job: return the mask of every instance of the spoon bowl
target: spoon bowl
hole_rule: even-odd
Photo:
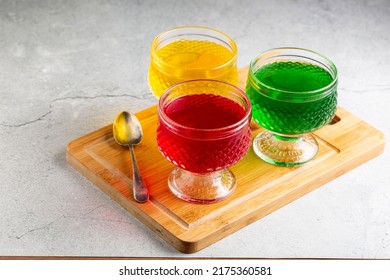
[[[142,139],[143,135],[142,128],[140,123],[136,116],[128,112],[124,111],[117,115],[114,121],[113,126],[113,133],[115,141],[119,144],[123,146],[128,146],[130,151],[131,155],[133,170],[133,194],[134,198],[137,202],[142,203],[146,202],[149,198],[149,193],[147,188],[140,174],[136,161],[134,150],[134,146],[140,143]]]

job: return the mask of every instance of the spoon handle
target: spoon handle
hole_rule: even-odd
[[[149,193],[147,188],[141,176],[136,162],[133,145],[129,145],[129,149],[131,154],[133,170],[133,195],[135,200],[139,203],[145,203],[149,198]]]

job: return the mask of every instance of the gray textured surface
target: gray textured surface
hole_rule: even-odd
[[[256,53],[273,47],[294,46],[315,50],[331,58],[339,68],[339,102],[341,106],[389,135],[390,81],[390,1],[216,1],[0,1],[0,255],[135,256],[188,256],[177,252],[66,163],[65,148],[68,142],[112,122],[117,112],[123,110],[138,111],[156,103],[149,90],[146,78],[150,44],[155,35],[167,29],[182,25],[202,25],[217,28],[231,35],[239,47],[239,65],[246,65]],[[390,258],[390,155],[387,148],[384,154],[329,183],[315,191],[192,256],[231,257],[283,257]]]

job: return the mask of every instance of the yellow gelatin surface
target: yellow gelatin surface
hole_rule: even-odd
[[[170,43],[160,48],[151,58],[151,62],[148,76],[149,84],[154,95],[160,97],[168,87],[183,81],[197,79],[213,79],[227,82],[236,85],[238,81],[237,67],[234,59],[236,54],[230,49],[220,44],[214,42],[202,40],[179,40]]]

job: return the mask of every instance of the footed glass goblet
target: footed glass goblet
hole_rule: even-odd
[[[227,168],[236,163],[245,156],[250,147],[251,139],[250,121],[251,117],[251,105],[249,99],[242,90],[230,84],[214,80],[194,80],[180,83],[171,87],[161,96],[158,106],[158,114],[159,122],[157,130],[157,144],[159,149],[168,161],[172,162],[176,167],[169,176],[168,185],[173,194],[186,201],[196,203],[211,203],[220,201],[230,195],[236,187],[236,180],[234,174]]]
[[[261,53],[250,62],[249,71],[246,88],[246,92],[252,103],[254,120],[261,126],[267,130],[257,135],[253,142],[253,147],[256,154],[266,162],[280,166],[292,166],[301,165],[311,160],[318,153],[318,144],[315,138],[309,133],[320,128],[331,121],[336,111],[337,103],[337,83],[338,79],[336,67],[328,58],[309,50],[294,48],[278,48]]]
[[[236,44],[232,38],[223,32],[208,27],[192,26],[182,26],[160,33],[152,42],[150,54],[150,65],[148,73],[148,81],[153,94],[158,98],[165,92],[167,88],[173,85],[184,81],[198,79],[210,79],[222,81],[235,85],[238,83],[237,59],[238,52]]]

